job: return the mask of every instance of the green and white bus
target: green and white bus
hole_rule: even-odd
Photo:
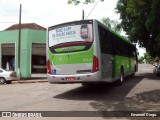
[[[48,81],[51,83],[81,83],[84,85],[92,83],[108,82],[112,82],[117,81],[118,84],[121,84],[126,76],[134,74],[138,70],[137,57],[136,47],[128,41],[114,32],[112,31],[96,20],[82,20],[78,21],[74,21],[53,26],[48,28],[47,56],[47,69]]]

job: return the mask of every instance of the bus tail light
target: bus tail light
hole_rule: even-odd
[[[93,61],[92,72],[97,72],[99,69],[99,62],[97,57],[95,56],[93,56]]]
[[[51,69],[51,65],[49,60],[47,60],[47,72],[48,74],[52,74]]]

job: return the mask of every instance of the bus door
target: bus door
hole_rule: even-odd
[[[102,77],[104,81],[110,81],[113,75],[112,70],[113,70],[112,57],[113,59],[112,55],[113,56],[111,53],[111,43],[112,37],[111,39],[109,35],[111,34],[105,29],[105,28],[99,25],[98,27],[99,33],[99,38],[101,51],[102,63]]]
[[[102,75],[103,81],[110,81],[111,80],[113,75],[111,74],[113,74],[112,69],[113,71],[112,57],[112,55],[108,54],[106,54],[102,53]]]

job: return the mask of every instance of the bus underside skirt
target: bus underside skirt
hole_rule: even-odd
[[[48,74],[48,79],[50,83],[62,83],[60,82],[65,83],[74,83],[89,82],[97,82],[102,81],[101,74],[101,73],[99,70],[98,72],[85,74],[79,74],[65,75],[52,75]]]
[[[66,75],[81,74],[86,74],[91,73],[92,65],[92,63],[83,63],[79,64],[71,64],[57,65],[56,64],[56,68],[54,66],[52,66],[52,75]],[[55,69],[57,68],[59,69]]]

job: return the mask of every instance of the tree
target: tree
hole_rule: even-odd
[[[159,63],[158,62],[160,61],[160,57],[154,57],[150,56],[148,52],[147,51],[144,55],[144,56],[139,57],[138,60],[139,63],[144,63],[145,62],[149,64]]]
[[[146,48],[146,52],[147,50],[152,57],[160,56],[160,0],[119,0],[116,7],[117,13],[119,13],[122,20],[121,22],[121,26],[128,36],[131,42],[136,43],[137,43],[142,47]],[[68,0],[69,5],[70,4],[74,1],[75,5],[79,4],[81,0]],[[95,1],[93,0],[83,0],[84,5],[85,4],[92,3]]]
[[[140,56],[142,57],[138,58],[138,62],[140,63],[144,63],[144,59],[145,61],[144,56]]]
[[[156,56],[160,56],[160,0],[119,0],[116,7],[117,13],[120,13],[120,17],[122,20],[121,25],[124,30],[129,37],[130,40],[135,43],[140,43],[138,44],[142,47],[145,47],[149,54],[154,57]]]
[[[120,33],[122,29],[121,24],[116,20],[112,20],[108,17],[105,18],[105,17],[101,20],[103,24],[114,31],[118,33]]]
[[[101,21],[104,25],[116,32],[121,32],[122,28],[120,23],[116,20],[112,20],[108,17],[105,18],[105,16]],[[68,4],[72,4],[79,5],[77,4],[81,3],[82,0],[68,0]],[[83,2],[84,4],[93,3],[96,1],[94,0],[83,0]]]
[[[73,4],[78,5],[80,2],[81,4],[81,0],[68,0],[68,4]],[[83,2],[84,4],[93,3],[96,1],[94,0],[83,0]]]

